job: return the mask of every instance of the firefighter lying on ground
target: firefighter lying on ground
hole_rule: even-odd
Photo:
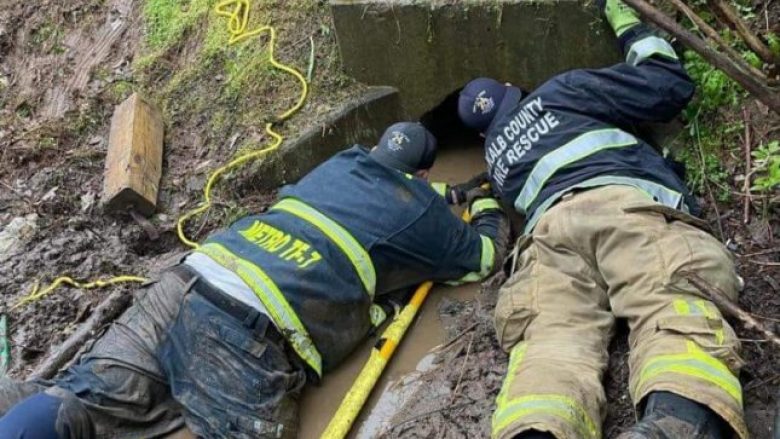
[[[277,202],[264,214],[248,216],[213,234],[181,263],[164,271],[159,280],[138,290],[134,303],[75,364],[51,382],[0,382],[0,439],[27,439],[137,437],[158,437],[186,426],[200,438],[295,438],[297,431],[297,400],[303,386],[334,368],[364,339],[381,313],[372,305],[375,297],[429,280],[463,282],[480,281],[500,267],[508,240],[508,224],[496,201],[478,190],[479,178],[463,186],[428,185],[427,176],[436,154],[436,140],[421,124],[401,123],[390,126],[372,151],[357,145],[334,156],[298,182],[282,189]],[[452,213],[447,202],[464,201],[469,190],[481,196],[470,202],[471,223],[467,225]]]
[[[630,329],[629,392],[642,420],[620,438],[703,438],[748,437],[743,417],[741,385],[737,377],[740,368],[739,341],[719,310],[685,279],[684,272],[693,272],[735,299],[741,284],[728,250],[705,230],[707,224],[691,215],[697,204],[682,180],[651,146],[631,132],[637,123],[669,121],[680,113],[692,96],[695,88],[671,46],[640,22],[635,12],[618,0],[608,0],[602,6],[625,54],[626,62],[599,70],[577,70],[559,74],[528,95],[513,86],[482,77],[469,83],[460,94],[458,111],[465,124],[483,133],[491,184],[502,200],[525,217],[525,235],[517,242],[514,272],[501,289],[494,319],[500,345],[511,354],[507,374],[497,401],[492,427],[494,438],[600,438],[606,404],[602,381],[616,318],[626,319]]]

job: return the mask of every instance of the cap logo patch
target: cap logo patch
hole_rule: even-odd
[[[390,150],[395,151],[399,151],[403,149],[403,144],[411,142],[408,136],[402,132],[398,131],[393,131],[389,139],[388,138],[387,146]]]
[[[479,111],[483,115],[487,114],[492,111],[495,106],[493,98],[489,96],[486,96],[487,92],[486,90],[482,90],[477,96],[474,102],[472,112],[476,114]]]

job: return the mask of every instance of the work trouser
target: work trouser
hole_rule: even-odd
[[[723,245],[703,230],[690,224],[698,220],[654,202],[639,190],[626,186],[607,186],[567,196],[543,215],[532,234],[521,239],[516,271],[501,289],[496,309],[496,328],[499,341],[511,356],[493,420],[493,437],[503,439],[531,429],[550,432],[559,439],[600,438],[606,403],[601,380],[608,361],[608,345],[613,332],[615,317],[627,319],[630,329],[630,394],[636,406],[652,391],[668,391],[704,404],[724,418],[741,438],[748,437],[743,418],[741,387],[736,375],[743,362],[738,355],[739,341],[717,308],[682,276],[684,272],[693,272],[735,300],[740,287],[732,259]]]
[[[51,422],[61,437],[66,432],[76,433],[77,438],[145,438],[160,437],[186,426],[199,437],[216,438],[295,438],[297,434],[297,398],[306,380],[302,363],[262,315],[238,319],[198,289],[209,285],[196,282],[195,275],[180,266],[163,273],[159,281],[142,288],[136,295],[134,304],[101,336],[79,361],[51,382],[34,382],[22,383],[0,379],[0,439],[31,436],[36,423]],[[63,400],[60,408],[46,409],[45,404],[34,404],[37,391]]]

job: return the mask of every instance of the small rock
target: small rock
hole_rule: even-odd
[[[0,231],[0,262],[4,261],[16,254],[24,243],[31,238],[37,228],[38,214],[30,214],[24,217],[16,217]]]
[[[95,203],[96,199],[96,194],[91,191],[80,197],[81,211],[82,213],[86,213],[92,208]]]
[[[48,191],[41,197],[40,202],[44,202],[52,200],[56,197],[56,193],[59,188],[58,186],[55,186]]]

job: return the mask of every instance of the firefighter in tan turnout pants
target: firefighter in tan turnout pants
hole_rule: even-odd
[[[616,318],[626,319],[630,328],[630,393],[641,421],[620,438],[747,438],[742,406],[742,390],[737,376],[741,363],[738,339],[717,308],[684,278],[685,271],[697,274],[735,299],[740,282],[727,249],[703,229],[703,222],[690,214],[698,209],[680,177],[652,147],[631,133],[635,123],[667,121],[676,116],[689,101],[695,89],[671,46],[640,22],[635,12],[616,0],[601,5],[626,55],[626,62],[604,69],[571,71],[554,77],[530,94],[485,77],[470,82],[461,93],[458,111],[465,124],[484,133],[490,181],[503,200],[526,217],[525,235],[518,241],[514,273],[500,291],[495,324],[499,341],[511,358],[493,419],[494,438],[601,438],[606,402],[602,381]]]

